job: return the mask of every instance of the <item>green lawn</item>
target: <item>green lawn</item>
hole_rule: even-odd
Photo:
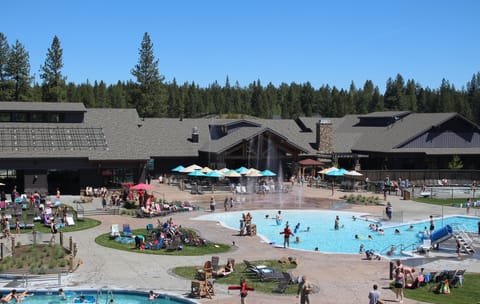
[[[404,293],[405,297],[424,302],[439,304],[474,304],[480,302],[480,274],[466,274],[464,276],[463,287],[450,289],[450,294],[437,294],[430,290],[437,285],[434,283],[430,283],[425,286],[415,289],[405,289]]]
[[[239,285],[242,277],[246,278],[248,286],[255,288],[256,291],[260,291],[266,293],[274,293],[274,290],[278,287],[278,282],[263,282],[258,279],[253,272],[245,270],[246,266],[243,262],[236,262],[234,268],[234,272],[225,277],[221,277],[215,278],[216,284],[235,285]],[[174,273],[188,280],[195,280],[197,273],[197,269],[204,265],[196,265],[198,266],[178,267],[173,269]],[[280,271],[287,271],[296,268],[296,264],[282,264],[275,260],[265,260],[261,261],[251,261],[255,265],[265,265]],[[296,294],[297,288],[297,284],[292,284],[286,289],[285,294],[291,295]],[[225,264],[220,264],[220,268],[225,266],[226,261],[219,261]],[[209,256],[205,258],[208,260]]]
[[[95,242],[100,245],[110,248],[127,251],[140,253],[147,254],[164,255],[187,256],[194,256],[216,254],[230,251],[230,246],[222,244],[207,242],[207,245],[196,246],[190,245],[182,245],[183,250],[168,250],[164,249],[156,250],[152,250],[148,249],[144,250],[135,249],[135,244],[123,244],[116,241],[110,238],[110,233],[106,233],[99,236],[95,239]],[[132,235],[149,235],[146,229],[138,229],[136,230],[132,230]]]
[[[443,199],[435,198],[430,198],[418,197],[413,199],[414,201],[424,203],[441,206],[454,206],[457,204],[466,202],[466,198]]]
[[[97,220],[89,218],[84,218],[84,220],[78,221],[75,222],[75,225],[71,226],[66,226],[57,230],[60,232],[70,232],[84,230],[97,226],[101,224],[101,222]],[[43,223],[38,222],[34,222],[34,229],[39,232],[44,233],[49,233],[51,232],[50,227],[42,224]],[[32,232],[27,229],[23,229],[22,232],[29,233],[29,232],[31,233]]]

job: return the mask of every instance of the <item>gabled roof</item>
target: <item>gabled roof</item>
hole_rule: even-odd
[[[364,151],[389,153],[396,152],[427,152],[428,149],[422,148],[413,149],[411,148],[407,149],[397,148],[411,139],[420,135],[427,131],[434,126],[438,126],[455,117],[459,117],[458,113],[419,113],[417,114],[410,114],[390,125],[385,127],[353,127],[352,130],[357,130],[363,133],[351,148],[354,151]],[[457,152],[469,152],[464,149],[453,149]],[[351,118],[350,123],[354,122],[354,118]],[[441,154],[440,149],[434,149]]]
[[[304,153],[308,153],[304,147],[299,146],[288,138],[279,133],[274,130],[265,127],[261,128],[255,127],[244,127],[231,133],[217,140],[205,143],[201,149],[202,151],[214,153],[221,153],[241,143],[245,140],[249,140],[261,134],[266,133],[271,133],[278,137],[283,139],[287,143],[295,147]]]

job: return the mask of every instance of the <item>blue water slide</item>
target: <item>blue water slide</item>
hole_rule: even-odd
[[[447,240],[453,236],[453,230],[451,226],[449,225],[447,225],[442,228],[434,231],[433,231],[430,237],[432,245],[441,243],[442,242]]]

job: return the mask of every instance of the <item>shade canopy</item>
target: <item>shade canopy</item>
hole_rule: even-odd
[[[354,170],[350,171],[349,171],[345,173],[346,176],[350,176],[355,177],[363,176],[363,174],[361,174],[361,173]]]
[[[273,172],[267,169],[268,170],[264,170],[260,172],[262,176],[270,177],[275,176],[277,175]]]
[[[224,173],[225,178],[226,177],[241,177],[241,174],[240,174],[234,170],[230,170]]]
[[[257,169],[251,170],[251,169],[245,174],[244,174],[245,176],[250,177],[260,177],[264,176],[259,172],[261,171],[255,170]]]
[[[170,170],[173,172],[179,172],[184,169],[185,169],[185,167],[181,165],[178,166]]]
[[[242,174],[247,171],[248,171],[248,169],[242,166],[242,167],[239,168],[235,170],[236,172]]]
[[[299,164],[303,166],[315,166],[322,165],[323,163],[317,160],[311,159],[305,159],[300,161],[299,160]]]
[[[208,167],[203,167],[201,170],[201,172],[206,173],[208,173],[212,171],[213,170]]]
[[[338,170],[338,168],[337,168],[333,166],[334,167],[326,168],[324,169],[318,172],[318,173],[322,174],[326,174],[332,171]]]
[[[219,178],[223,177],[223,174],[218,171],[214,170],[211,171],[206,174],[207,177]]]
[[[154,187],[152,185],[141,183],[138,184],[131,187],[130,186],[130,190],[152,190]]]
[[[223,174],[231,170],[229,169],[225,167],[226,168],[223,168],[216,171],[218,171],[222,173]]]
[[[185,173],[190,173],[196,170],[200,170],[203,168],[195,164],[189,166],[184,168],[185,169],[180,170],[180,172]]]
[[[189,173],[188,172],[188,176],[197,177],[201,177],[206,176],[206,174],[200,171],[202,170],[198,169],[193,171]]]
[[[325,174],[328,176],[344,176],[348,171],[342,168],[340,169],[334,170],[327,173]]]

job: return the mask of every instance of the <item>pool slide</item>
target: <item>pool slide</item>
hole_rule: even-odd
[[[443,242],[447,240],[453,236],[453,230],[451,226],[449,225],[447,225],[442,228],[433,232],[430,236],[432,246]]]

